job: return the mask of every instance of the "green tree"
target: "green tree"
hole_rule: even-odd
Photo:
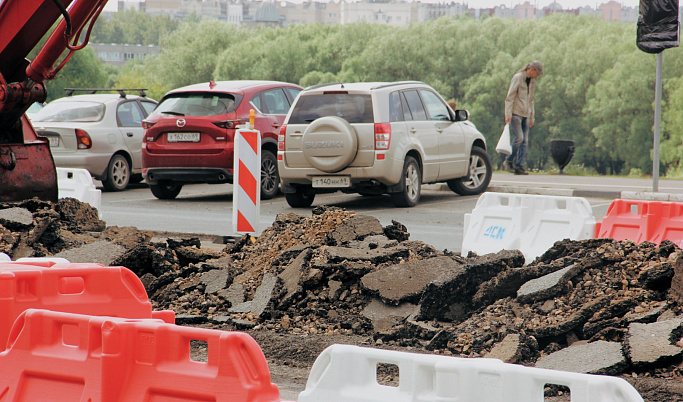
[[[105,87],[110,84],[110,74],[112,74],[112,68],[103,64],[96,56],[94,51],[91,47],[87,47],[75,52],[70,59],[58,73],[54,79],[45,81],[47,94],[46,103],[65,95],[64,88],[88,88]],[[28,59],[32,61],[43,48],[45,43],[52,33],[52,29],[36,46],[29,54]],[[56,68],[67,54],[65,51],[61,58],[57,61],[53,67]]]
[[[636,50],[630,53],[620,56],[615,66],[606,72],[590,93],[591,97],[583,110],[592,128],[591,132],[595,140],[595,145],[598,150],[609,157],[609,170],[604,173],[627,173],[635,169],[650,174],[652,170],[652,127],[654,119],[653,103],[654,95],[654,58],[650,55]]]
[[[145,75],[149,88],[162,88],[166,91],[186,85],[218,79],[215,75],[216,64],[220,54],[249,37],[250,31],[233,25],[214,20],[204,20],[194,23],[185,22],[176,30],[169,34],[162,47],[159,55],[149,56],[144,61],[144,73],[138,71],[136,75]],[[239,58],[240,54],[232,54],[235,59]]]
[[[683,177],[683,93],[683,77],[679,77],[669,81],[667,87],[668,91],[668,100],[663,108],[662,123],[662,128],[663,136],[660,149],[661,153],[661,162],[670,167],[671,171],[671,176],[678,178]]]
[[[159,100],[170,89],[163,86],[160,82],[151,80],[149,78],[149,74],[144,64],[140,63],[128,63],[122,67],[119,73],[114,79],[114,84],[111,86],[118,88],[145,88],[147,89],[146,93],[149,98]]]
[[[101,18],[96,21],[91,37],[94,43],[109,43],[124,44],[147,45],[159,45],[162,39],[171,32],[177,29],[179,25],[178,20],[173,19],[166,15],[152,17],[144,12],[132,9],[127,9],[113,14],[109,20]]]
[[[300,81],[300,85],[306,87],[319,84],[325,83],[336,82],[337,80],[335,75],[328,72],[324,73],[317,71],[313,71],[306,74]]]
[[[88,88],[107,87],[109,75],[108,77],[107,69],[102,67],[102,63],[96,56],[92,48],[88,47],[76,52],[58,74],[55,79],[47,81],[46,86],[48,94],[48,101],[64,96],[64,88]]]

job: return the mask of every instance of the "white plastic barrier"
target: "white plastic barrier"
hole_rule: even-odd
[[[580,240],[594,238],[596,221],[589,203],[585,198],[487,192],[481,195],[471,214],[465,214],[463,238],[461,251],[464,256],[471,250],[479,254],[495,253],[504,250],[519,250],[524,254],[526,263],[529,263],[549,249],[556,241],[564,239]]]
[[[57,168],[58,186],[58,198],[65,198],[70,197],[89,204],[99,211],[101,204],[101,190],[96,189],[92,177],[89,172],[85,169]]]
[[[332,345],[322,352],[313,365],[305,390],[299,395],[298,402],[503,402],[543,402],[545,385],[560,385],[570,388],[571,402],[643,402],[642,396],[625,380],[615,377],[558,371],[508,364],[496,359],[450,357],[364,348],[348,345]],[[377,381],[377,364],[392,364],[398,366],[399,386],[380,385]]]
[[[60,257],[24,257],[20,258],[15,261],[12,261],[11,257],[4,253],[0,253],[0,262],[15,262],[20,263],[39,262],[43,262],[48,261],[46,262],[63,263],[71,263],[68,259]]]
[[[45,261],[57,263],[65,263],[67,264],[71,262],[67,259],[62,257],[24,257],[17,259],[16,262],[24,262],[22,263],[31,262],[43,262]]]

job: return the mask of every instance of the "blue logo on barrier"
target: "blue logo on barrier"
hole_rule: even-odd
[[[492,225],[487,228],[482,236],[491,238],[495,240],[501,240],[503,239],[505,234],[506,228],[502,226]]]

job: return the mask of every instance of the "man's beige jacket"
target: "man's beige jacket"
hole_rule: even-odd
[[[534,123],[534,98],[535,80],[532,78],[529,85],[526,84],[526,71],[521,71],[514,75],[505,101],[505,116],[506,120],[512,117],[513,114],[529,118],[529,122],[532,126]]]

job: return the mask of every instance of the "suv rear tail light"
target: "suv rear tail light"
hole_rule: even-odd
[[[155,125],[157,123],[154,121],[144,120],[143,119],[142,124],[143,129],[147,130],[148,129]]]
[[[282,125],[279,131],[278,138],[278,151],[285,151],[285,145],[286,129],[286,125]]]
[[[388,150],[390,145],[391,135],[391,127],[390,123],[375,123],[375,150]]]
[[[245,123],[249,120],[247,119],[237,119],[233,120],[227,120],[212,122],[215,125],[220,128],[227,129],[232,129],[236,127],[237,125]]]
[[[92,146],[92,140],[89,134],[85,131],[80,129],[76,129],[75,131],[77,142],[77,149],[90,149]]]

